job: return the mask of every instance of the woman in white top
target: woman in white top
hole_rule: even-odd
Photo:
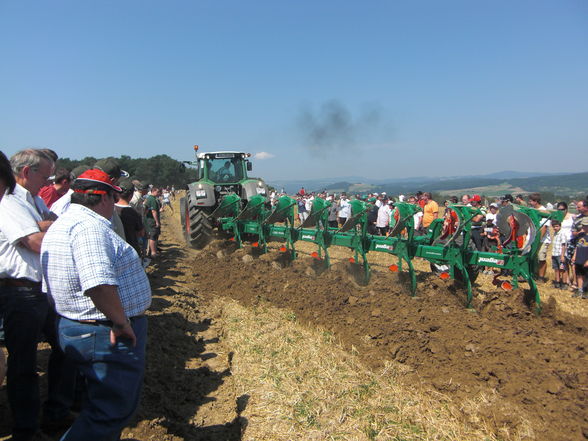
[[[567,203],[562,201],[557,203],[557,210],[563,211],[564,217],[561,223],[561,231],[565,238],[565,243],[562,248],[564,255],[567,247],[567,243],[571,240],[572,234],[572,229],[574,221],[575,216],[568,212],[568,207]],[[563,280],[564,286],[569,284],[570,280],[571,280],[575,280],[574,267],[567,259],[566,262],[566,270],[563,274]],[[570,278],[570,271],[571,273],[571,279]]]

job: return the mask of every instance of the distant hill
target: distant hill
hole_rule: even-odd
[[[487,175],[458,177],[418,178],[407,178],[383,181],[373,180],[358,177],[316,181],[300,181],[295,185],[282,184],[288,193],[296,193],[302,184],[307,191],[323,191],[356,193],[379,192],[384,191],[389,194],[410,194],[419,190],[429,191],[446,195],[457,195],[467,193],[476,193],[488,196],[498,196],[507,193],[517,194],[522,193],[540,192],[550,196],[575,197],[588,194],[588,172],[569,174],[544,174],[510,171],[504,171]],[[320,185],[312,185],[320,182]]]
[[[346,186],[350,182],[366,182],[365,178],[361,177],[340,177],[342,178],[330,179],[321,179],[299,180],[295,181],[289,180],[271,180],[267,183],[279,190],[283,188],[287,194],[296,194],[300,189],[302,187],[309,191],[321,191],[325,189],[329,186],[332,186],[334,182],[343,182]]]
[[[489,174],[483,175],[477,177],[496,179],[509,179],[526,178],[546,176],[563,175],[563,173],[556,173],[534,172],[529,172],[507,171],[500,171],[502,172],[497,172]]]

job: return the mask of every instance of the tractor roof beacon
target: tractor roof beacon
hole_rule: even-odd
[[[218,220],[214,215],[215,210],[226,196],[232,195],[230,200],[235,200],[239,210],[244,208],[253,196],[268,196],[268,187],[262,179],[248,176],[248,172],[252,170],[252,164],[249,159],[252,154],[238,151],[227,151],[199,152],[198,146],[193,146],[196,153],[196,161],[186,162],[197,169],[197,180],[189,184],[185,198],[180,198],[180,210],[183,229],[187,242],[192,246],[199,249],[203,248],[211,240],[214,228],[218,225]]]

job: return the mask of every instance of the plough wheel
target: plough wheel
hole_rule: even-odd
[[[209,243],[212,238],[212,223],[210,218],[211,208],[197,207],[192,204],[190,196],[188,195],[185,201],[183,220],[184,230],[188,244],[197,249],[202,249]]]
[[[479,274],[480,270],[480,266],[476,265],[468,265],[466,268],[471,283],[475,282]],[[430,267],[432,272],[437,274],[449,271],[449,265],[430,263]],[[455,279],[463,283],[463,276],[461,271],[456,268],[454,272]],[[475,251],[476,249],[474,242],[470,239],[468,247],[471,251]],[[464,238],[458,237],[455,242],[458,246]],[[443,241],[440,242],[443,243]]]
[[[471,265],[467,267],[467,270],[471,283],[475,282],[479,274],[479,267],[475,265]],[[449,265],[441,265],[433,263],[430,263],[430,267],[432,272],[438,274],[445,272],[449,272]],[[455,279],[463,283],[463,276],[461,271],[456,268],[454,272]]]

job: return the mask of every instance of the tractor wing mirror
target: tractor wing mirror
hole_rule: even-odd
[[[246,164],[247,171],[252,171],[252,163],[249,161],[247,161],[247,166]]]

